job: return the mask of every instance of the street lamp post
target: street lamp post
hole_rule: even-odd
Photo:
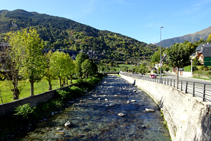
[[[162,79],[161,68],[162,70],[161,64],[162,60],[161,59],[162,58],[161,53],[161,29],[164,28],[163,26],[161,27],[160,28],[160,83]]]

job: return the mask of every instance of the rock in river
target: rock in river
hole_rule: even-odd
[[[72,122],[68,121],[63,125],[66,127],[70,127],[74,125]]]
[[[126,116],[122,113],[118,113],[118,116],[122,117]]]
[[[145,111],[150,112],[154,112],[156,110],[145,108]]]
[[[110,103],[109,106],[112,107],[114,106],[114,103]]]

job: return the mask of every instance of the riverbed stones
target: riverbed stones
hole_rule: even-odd
[[[130,101],[127,101],[127,104],[130,104]]]
[[[115,104],[114,103],[110,103],[109,106],[109,107],[113,107]]]
[[[131,102],[136,102],[136,100],[131,100]]]
[[[118,116],[123,117],[126,115],[123,113],[118,113]]]
[[[152,109],[145,108],[145,111],[148,112],[154,112],[156,110]]]
[[[71,122],[69,121],[68,121],[63,125],[66,127],[71,127],[75,125]]]

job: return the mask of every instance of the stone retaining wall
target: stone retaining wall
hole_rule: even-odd
[[[211,139],[211,103],[202,102],[200,98],[194,97],[193,98],[191,94],[186,94],[172,87],[158,83],[153,82],[140,79],[137,79],[126,76],[120,74],[122,78],[123,78],[129,82],[129,83],[133,84],[144,91],[162,108],[164,116],[168,126],[171,137],[173,141],[210,141]]]
[[[71,85],[61,88],[53,90],[46,92],[36,95],[32,96],[22,99],[11,102],[10,103],[0,104],[0,116],[8,114],[13,112],[16,106],[17,108],[19,105],[23,105],[24,104],[29,103],[31,107],[33,107],[39,104],[40,103],[47,101],[53,97],[56,93],[56,90],[66,90],[69,86],[73,86]]]

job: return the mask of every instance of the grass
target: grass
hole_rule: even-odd
[[[128,67],[130,70],[130,67],[135,66],[131,64],[119,64],[117,65],[119,66],[114,68],[119,71],[121,67]]]
[[[211,81],[211,79],[205,78],[201,78],[193,76],[193,78],[204,80],[208,80]]]
[[[0,87],[1,95],[3,100],[3,104],[4,103],[12,102],[13,100],[13,94],[11,90],[7,87],[6,88],[6,84],[5,81],[0,81],[0,83],[1,89]],[[35,95],[48,91],[49,85],[48,87],[48,82],[45,80],[41,80],[41,81],[34,83],[34,93]],[[19,96],[19,99],[22,99],[30,96],[30,83],[25,81],[21,81],[20,80],[19,85],[22,86],[22,89]],[[55,89],[60,88],[59,81],[60,80],[53,80],[52,83],[52,88]],[[0,104],[2,104],[1,97],[0,99]],[[76,83],[76,80],[73,80],[73,83]],[[70,84],[70,81],[68,81],[68,84]]]

